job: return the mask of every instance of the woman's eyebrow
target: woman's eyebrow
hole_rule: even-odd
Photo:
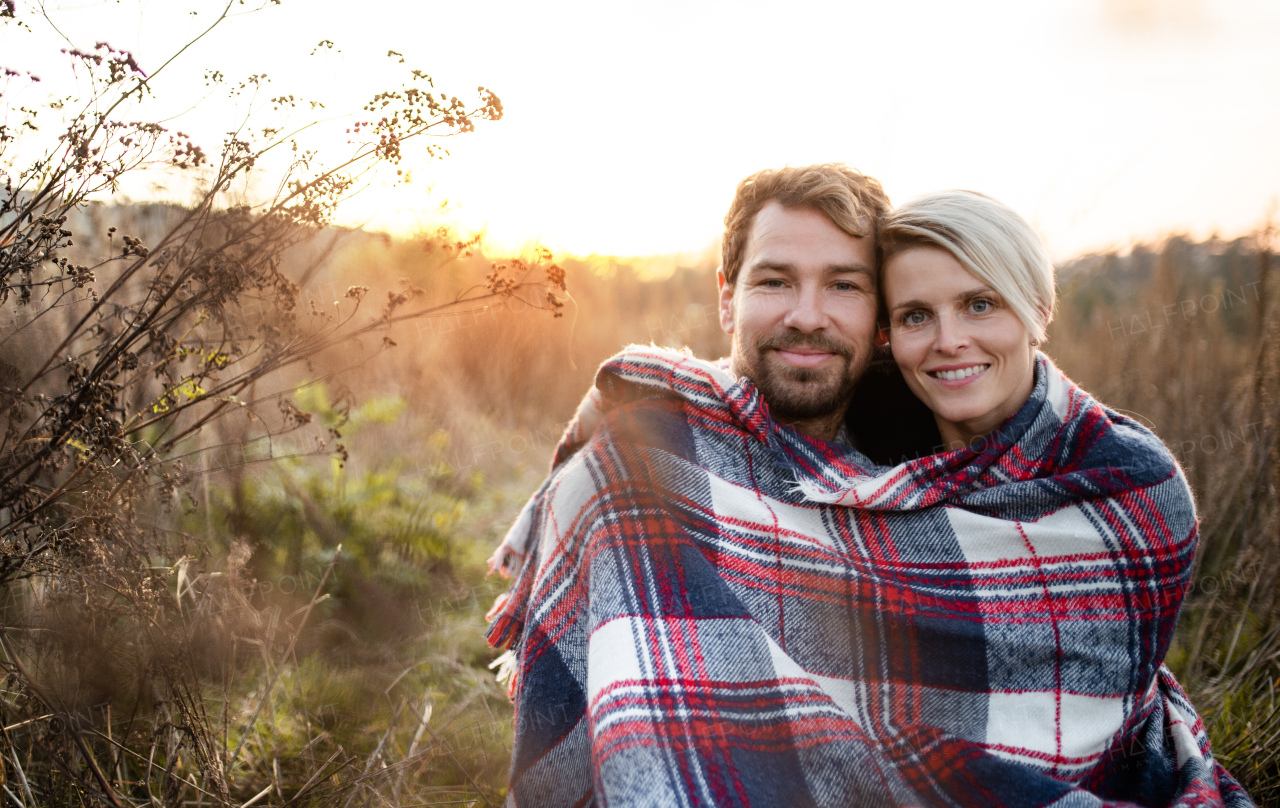
[[[998,295],[994,290],[987,286],[983,286],[962,292],[955,296],[953,300],[960,301],[965,300],[982,295],[998,297]],[[896,311],[906,308],[931,308],[933,304],[916,299],[898,304],[889,310]]]
[[[930,304],[920,300],[911,300],[899,304],[893,307],[890,311],[898,311],[902,309],[917,308],[931,308]]]

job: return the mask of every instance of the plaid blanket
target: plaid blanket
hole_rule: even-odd
[[[1081,806],[1117,804],[1250,806],[1249,797],[1214,759],[1201,721],[1163,663],[1188,581],[1198,534],[1193,502],[1182,472],[1154,434],[1093,400],[1040,355],[1034,392],[1024,407],[981,446],[876,468],[852,448],[807,438],[773,421],[752,383],[684,353],[635,346],[606,363],[557,452],[554,472],[528,503],[494,559],[516,581],[491,612],[490,643],[509,649],[517,728],[508,801],[518,806],[623,805],[904,805]]]

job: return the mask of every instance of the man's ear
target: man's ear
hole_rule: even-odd
[[[733,297],[735,285],[728,282],[722,267],[717,269],[716,277],[719,293],[719,313],[722,330],[727,334],[733,334],[734,326],[734,316]]]

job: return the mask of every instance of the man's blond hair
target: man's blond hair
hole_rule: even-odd
[[[788,208],[812,207],[822,212],[840,229],[852,236],[875,238],[876,223],[889,208],[889,201],[879,182],[842,164],[829,163],[809,166],[762,170],[748,177],[739,184],[732,204],[724,219],[725,231],[722,242],[722,268],[728,283],[733,284],[741,268],[755,215],[769,202],[774,201]]]

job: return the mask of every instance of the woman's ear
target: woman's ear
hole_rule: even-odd
[[[889,347],[890,337],[890,330],[888,325],[879,323],[875,337],[875,343],[877,347],[884,348]]]

